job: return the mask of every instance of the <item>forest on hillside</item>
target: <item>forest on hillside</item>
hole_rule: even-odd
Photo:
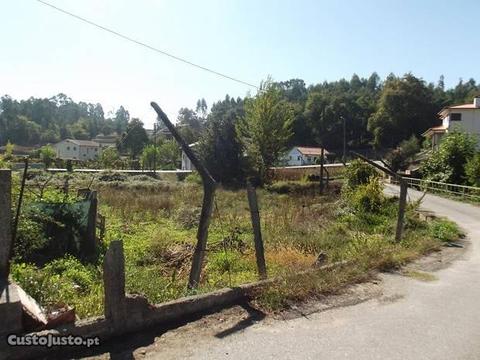
[[[400,76],[390,75],[383,80],[374,72],[369,78],[361,78],[354,74],[351,79],[320,83],[307,86],[301,78],[273,83],[281,93],[282,101],[290,106],[294,114],[293,133],[288,142],[293,145],[322,145],[331,149],[340,149],[343,143],[343,127],[345,123],[348,146],[356,148],[363,147],[390,148],[413,135],[418,136],[428,128],[439,123],[437,113],[443,106],[471,102],[474,96],[480,94],[480,86],[473,78],[466,82],[460,80],[454,88],[445,89],[443,75],[436,84],[428,83],[410,73]],[[125,133],[130,122],[142,127],[141,119],[131,119],[128,110],[121,106],[116,112],[106,115],[101,105],[74,101],[63,93],[50,98],[30,98],[26,100],[16,100],[6,95],[0,100],[0,147],[8,142],[19,145],[34,146],[57,142],[64,138],[90,139],[99,134]],[[235,146],[235,122],[244,115],[244,98],[233,99],[227,95],[225,99],[214,103],[209,110],[204,99],[199,100],[195,109],[183,108],[179,110],[177,124],[188,141],[193,142],[203,138],[216,137],[217,141],[225,143],[227,150]]]

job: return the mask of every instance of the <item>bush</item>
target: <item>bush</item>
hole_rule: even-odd
[[[474,137],[468,134],[457,131],[453,131],[444,136],[438,150],[433,152],[423,163],[421,167],[422,176],[430,180],[458,184],[466,183],[466,165],[475,154],[476,141]]]
[[[480,153],[477,153],[475,156],[468,161],[465,167],[465,172],[469,183],[474,186],[480,186]]]
[[[454,241],[458,239],[461,234],[461,232],[457,224],[448,220],[438,219],[432,222],[431,222],[429,227],[431,236],[439,240],[446,242]]]
[[[346,168],[344,174],[344,185],[348,188],[352,189],[360,185],[364,185],[368,183],[372,177],[376,177],[380,176],[374,167],[368,164],[363,161],[357,159],[352,161]]]
[[[193,172],[186,177],[184,181],[188,183],[193,183],[201,185],[202,184],[202,180],[197,171]]]
[[[348,188],[344,193],[344,200],[346,200],[349,206],[356,212],[369,212],[374,213],[380,211],[381,207],[385,200],[383,193],[383,189],[381,184],[379,178],[374,176],[375,177],[370,177],[368,183],[358,185],[354,188]]]
[[[316,190],[319,186],[319,184],[314,182],[289,181],[278,181],[266,186],[266,188],[268,191],[280,194],[284,194],[293,193],[297,194],[308,193]]]
[[[124,175],[119,173],[111,172],[102,172],[99,178],[100,181],[109,182],[123,182],[127,180],[127,177]]]

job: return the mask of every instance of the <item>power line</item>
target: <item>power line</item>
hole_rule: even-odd
[[[106,27],[82,17],[60,8],[54,5],[42,0],[34,0],[57,11],[74,18],[102,30],[110,33],[114,35],[123,39],[144,47],[168,57],[213,74],[254,88],[259,90],[259,87],[250,83],[203,66],[197,64],[185,59],[154,47],[145,43],[125,35]]]

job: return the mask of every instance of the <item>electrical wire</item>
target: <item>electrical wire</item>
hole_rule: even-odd
[[[34,0],[57,11],[81,21],[99,29],[107,32],[128,41],[144,47],[150,50],[154,51],[163,55],[171,58],[175,60],[197,68],[210,73],[247,86],[252,87],[258,90],[260,88],[255,85],[212,69],[195,63],[157,48],[111,29],[75,14],[42,0]]]

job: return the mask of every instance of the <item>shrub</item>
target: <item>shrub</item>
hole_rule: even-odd
[[[117,182],[122,182],[127,180],[127,177],[124,175],[119,173],[111,172],[102,172],[99,178],[100,181],[109,182],[114,182],[119,181]]]
[[[194,171],[186,177],[184,181],[188,183],[193,183],[201,185],[202,184],[202,180],[198,172]]]
[[[384,202],[385,198],[383,194],[383,189],[378,177],[371,177],[367,184],[361,184],[344,192],[344,199],[347,200],[348,206],[352,208],[356,212],[361,212],[359,213],[368,212],[378,212]]]
[[[477,153],[476,155],[469,160],[465,166],[465,172],[469,183],[474,186],[480,186],[480,153]]]
[[[457,224],[448,220],[441,219],[437,219],[430,223],[430,232],[431,236],[439,240],[446,242],[457,240],[461,234],[461,232]]]
[[[433,152],[428,159],[424,161],[421,167],[422,176],[430,180],[459,184],[465,183],[466,178],[466,171],[465,166],[470,159],[474,156],[475,152],[476,141],[474,137],[468,134],[457,131],[453,131],[444,136],[438,150]]]
[[[378,173],[373,166],[368,164],[363,161],[357,159],[352,161],[346,168],[344,174],[344,185],[348,188],[352,189],[360,185],[368,184],[372,177],[378,177]]]
[[[46,169],[47,168],[51,166],[51,165],[54,161],[56,156],[56,152],[54,148],[53,147],[49,145],[44,145],[46,146],[41,147],[39,151],[40,158],[43,163],[44,163]]]
[[[319,184],[314,182],[289,181],[288,181],[279,181],[265,186],[268,191],[280,194],[297,193],[306,193],[314,191],[319,187]]]

